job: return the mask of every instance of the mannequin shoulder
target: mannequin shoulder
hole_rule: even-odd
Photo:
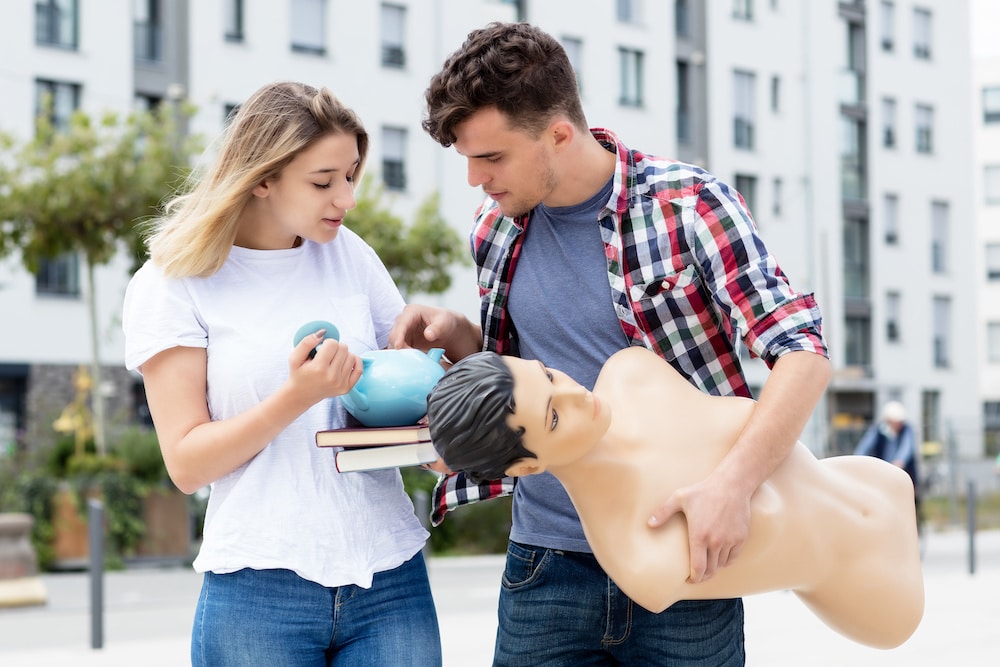
[[[626,382],[634,384],[646,380],[658,383],[689,385],[686,379],[679,373],[663,358],[646,348],[634,346],[618,351],[606,360],[598,379],[599,384]]]

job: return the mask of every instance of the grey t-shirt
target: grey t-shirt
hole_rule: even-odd
[[[575,206],[552,208],[540,205],[533,211],[513,277],[508,310],[518,337],[520,357],[540,361],[547,366],[562,371],[591,390],[603,365],[612,354],[629,345],[614,310],[598,216],[611,194],[612,182],[608,183],[589,200]],[[520,478],[515,490],[511,539],[525,544],[574,551],[591,552],[575,510],[564,489],[553,475],[544,473]]]

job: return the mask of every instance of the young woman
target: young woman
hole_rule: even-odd
[[[644,348],[630,347],[613,355],[605,364],[591,393],[564,374],[532,361],[483,352],[464,358],[449,370],[428,397],[430,434],[446,466],[476,480],[550,472],[564,485],[578,512],[587,538],[599,563],[628,597],[657,614],[679,600],[729,598],[763,591],[791,589],[827,624],[855,641],[883,648],[897,646],[911,635],[923,615],[923,589],[917,534],[912,512],[912,485],[905,471],[873,457],[848,456],[817,460],[801,442],[752,497],[749,537],[738,559],[702,583],[691,583],[686,522],[680,512],[653,528],[649,516],[675,489],[696,483],[707,476],[737,438],[757,404],[747,398],[711,396],[697,390],[661,358]]]
[[[188,191],[171,202],[148,238],[151,260],[136,273],[127,290],[123,312],[127,366],[141,371],[164,460],[174,483],[187,494],[211,485],[203,542],[193,567],[205,575],[192,633],[193,665],[438,665],[441,661],[439,630],[421,549],[426,538],[396,470],[339,475],[329,450],[314,447],[315,432],[345,425],[345,413],[339,400],[360,378],[359,352],[385,347],[390,327],[404,302],[374,250],[344,226],[367,155],[368,136],[359,118],[327,90],[284,81],[262,87],[243,104],[222,139],[216,160]],[[336,323],[341,341],[325,340],[322,330],[291,347],[297,328],[314,319]]]

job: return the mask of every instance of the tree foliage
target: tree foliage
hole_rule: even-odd
[[[433,294],[446,291],[451,284],[450,267],[466,258],[465,248],[459,235],[440,214],[438,194],[431,194],[419,207],[412,222],[408,225],[385,206],[382,188],[370,184],[371,180],[365,180],[356,192],[357,206],[347,214],[346,225],[367,241],[380,257],[402,293],[408,295],[419,293]]]
[[[159,204],[186,176],[191,157],[198,149],[198,139],[180,137],[170,113],[139,111],[124,115],[109,111],[95,117],[79,110],[73,113],[66,129],[56,129],[45,112],[38,117],[35,136],[21,143],[5,138],[0,179],[0,257],[18,249],[25,268],[35,273],[43,260],[50,260],[71,252],[81,252],[90,267],[108,263],[123,246],[137,258],[141,244],[136,223],[155,214]]]

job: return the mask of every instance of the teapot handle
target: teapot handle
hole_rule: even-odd
[[[428,350],[427,354],[435,363],[440,363],[442,357],[445,351],[443,348],[435,348]]]
[[[357,409],[361,411],[367,411],[369,408],[369,402],[366,395],[358,389],[358,384],[360,384],[364,377],[364,372],[369,369],[373,361],[371,358],[363,357],[361,360],[363,365],[362,376],[355,385],[348,393],[355,404]]]

